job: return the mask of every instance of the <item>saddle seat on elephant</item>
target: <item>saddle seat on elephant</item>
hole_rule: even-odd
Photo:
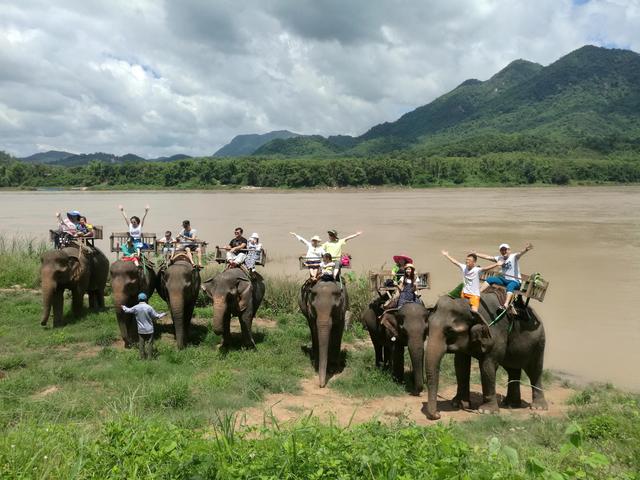
[[[509,308],[498,313],[491,321],[496,322],[505,317],[511,322],[518,321],[530,321],[537,318],[537,317],[528,306],[521,295],[516,295]],[[502,306],[506,300],[507,293],[504,288],[489,286],[482,294],[492,294],[496,295],[498,301]]]

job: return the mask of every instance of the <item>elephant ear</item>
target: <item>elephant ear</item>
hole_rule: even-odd
[[[471,345],[471,348],[483,354],[487,353],[492,349],[494,342],[489,326],[480,313],[472,311],[473,324],[469,333]]]
[[[248,307],[252,299],[251,282],[247,280],[243,280],[241,279],[238,284],[237,297],[238,301],[238,305],[239,311],[245,311]]]
[[[386,311],[382,316],[381,320],[381,324],[391,333],[391,337],[392,336],[398,337],[398,324],[397,319],[394,313],[390,311]]]

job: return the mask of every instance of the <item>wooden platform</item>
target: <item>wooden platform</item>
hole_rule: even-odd
[[[386,286],[390,282],[395,280],[395,275],[390,271],[381,271],[377,272],[370,272],[368,273],[370,289],[373,292],[391,291],[396,289],[396,286]],[[431,289],[431,276],[429,272],[416,274],[417,282],[416,290]]]
[[[87,236],[75,236],[70,234],[66,234],[58,230],[53,229],[49,230],[49,238],[52,243],[56,246],[56,242],[61,235],[67,235],[75,241],[80,241],[89,244],[93,246],[95,240],[99,240],[103,239],[103,227],[98,225],[93,225],[92,234]]]
[[[110,234],[110,252],[119,254],[117,256],[121,253],[121,247],[127,240],[129,236],[129,232],[115,232]],[[156,233],[144,233],[141,237],[142,242],[148,246],[141,249],[141,252],[152,252],[157,253]]]
[[[519,295],[526,299],[534,299],[543,302],[549,285],[549,282],[541,278],[531,279],[532,276],[528,274],[521,274],[522,281],[520,289],[515,290],[514,294]],[[493,270],[489,271],[481,272],[480,279],[484,281],[491,276],[500,276],[501,272],[498,270]],[[493,286],[497,288],[505,288],[497,284]]]
[[[227,251],[220,247],[216,245],[216,250],[215,261],[220,264],[226,263],[226,255]],[[266,252],[263,248],[262,250],[258,251],[258,256],[256,261],[256,265],[263,266],[265,265],[267,260],[267,256]],[[238,252],[247,254],[250,251],[247,249],[241,249],[243,250],[238,250]]]
[[[307,262],[310,260],[317,261],[317,258],[313,257],[306,257],[302,256],[300,257],[299,258],[299,268],[300,270],[304,270],[309,268],[309,266]],[[351,269],[351,264],[348,265],[343,265],[342,264],[341,269]],[[320,268],[319,264],[317,268]]]

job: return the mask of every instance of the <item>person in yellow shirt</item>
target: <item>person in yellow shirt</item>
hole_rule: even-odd
[[[348,241],[362,234],[362,231],[357,232],[342,239],[339,239],[338,232],[334,229],[327,231],[329,237],[328,241],[324,243],[322,247],[326,253],[330,253],[335,262],[341,262],[342,253],[342,249],[346,243]]]

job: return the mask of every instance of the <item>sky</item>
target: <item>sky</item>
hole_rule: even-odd
[[[0,148],[18,157],[52,149],[78,153],[107,152],[119,155],[134,153],[148,158],[175,154],[210,155],[237,135],[284,129],[303,134],[362,134],[375,124],[392,120],[446,93],[468,78],[486,80],[516,58],[547,64],[586,44],[640,51],[640,0],[173,0],[0,0]]]

